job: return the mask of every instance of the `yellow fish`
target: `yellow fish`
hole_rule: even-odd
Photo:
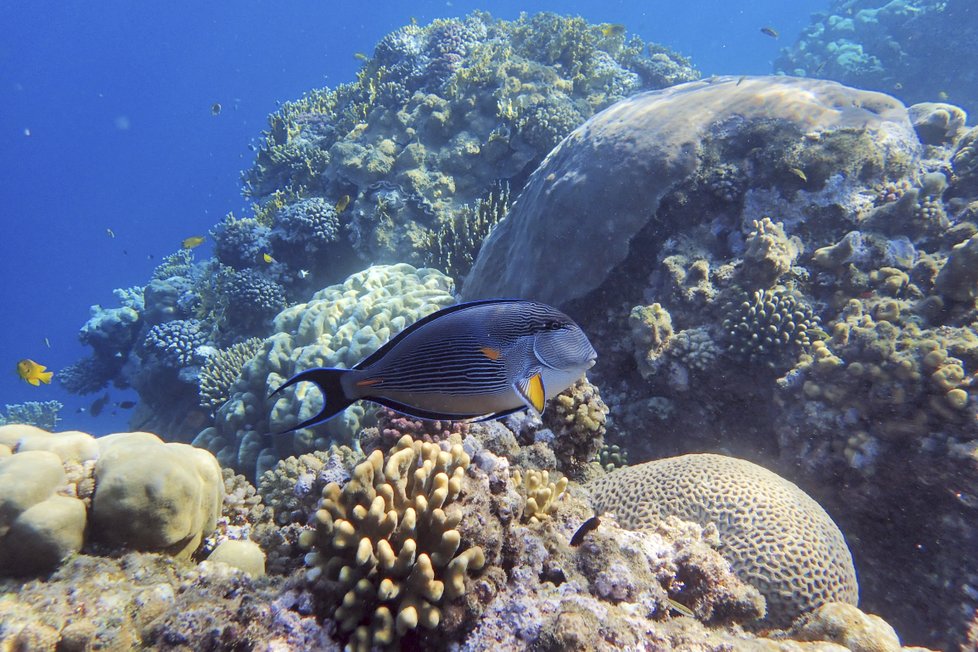
[[[356,52],[355,51],[354,56],[357,60],[364,61],[364,62],[369,60],[369,57],[365,54],[361,52]]]
[[[807,183],[808,179],[804,171],[800,169],[795,167],[791,167],[788,171],[803,181]]]
[[[17,375],[26,382],[34,386],[38,386],[42,382],[46,384],[50,384],[54,372],[46,371],[46,367],[35,362],[29,359],[23,359],[17,363]]]
[[[270,264],[275,262],[275,259],[268,253],[266,252],[262,254],[262,258],[264,262]]]
[[[337,213],[342,213],[349,205],[351,201],[350,195],[346,194],[338,199],[334,207]]]
[[[621,24],[609,24],[605,23],[599,27],[601,34],[606,37],[619,36],[624,34],[626,30],[625,26]]]
[[[187,238],[183,240],[181,245],[183,249],[191,249],[195,248],[199,246],[204,242],[205,238],[202,236],[193,236]]]

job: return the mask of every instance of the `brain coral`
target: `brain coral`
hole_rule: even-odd
[[[482,549],[476,546],[459,551],[461,536],[456,529],[462,514],[450,505],[461,493],[463,475],[471,460],[458,444],[444,451],[437,444],[418,442],[405,435],[386,458],[377,450],[354,470],[353,477],[342,489],[335,482],[326,486],[315,520],[316,530],[304,532],[299,543],[313,551],[305,558],[310,568],[307,577],[349,643],[349,649],[365,650],[394,644],[409,631],[422,627],[433,630],[441,622],[441,605],[462,595],[466,571],[480,569],[486,560]]]
[[[274,335],[266,339],[258,353],[245,365],[228,401],[218,410],[214,427],[201,432],[195,443],[213,451],[222,463],[252,477],[258,476],[279,459],[329,447],[330,440],[349,441],[358,430],[364,415],[364,408],[356,404],[315,432],[308,428],[266,441],[267,433],[284,431],[319,412],[322,399],[318,389],[305,383],[285,391],[271,402],[266,399],[273,390],[298,371],[314,367],[351,367],[409,324],[436,310],[454,303],[452,279],[437,271],[401,265],[375,266],[351,276],[342,284],[330,286],[314,294],[309,301],[283,310],[274,320]],[[256,469],[256,464],[263,453],[263,469]]]
[[[746,188],[768,188],[793,194],[801,183],[811,190],[824,186],[833,175],[845,175],[850,195],[863,190],[862,183],[901,176],[916,159],[920,147],[904,106],[889,96],[853,89],[832,82],[784,77],[722,77],[639,94],[612,105],[573,131],[549,154],[531,176],[514,207],[486,239],[462,290],[465,300],[499,296],[521,296],[561,306],[594,290],[633,252],[645,260],[655,260],[649,248],[633,241],[670,202],[663,201],[679,188],[688,190],[715,170],[715,161],[736,162],[750,173]],[[674,219],[657,225],[655,243],[690,229],[711,213],[687,208]],[[589,273],[584,275],[566,260],[587,260]],[[515,260],[534,260],[537,274],[511,262]],[[805,182],[788,171],[792,168],[804,170]],[[755,141],[771,143],[768,147],[756,148]]]
[[[857,604],[858,587],[851,555],[841,532],[826,512],[796,485],[761,467],[745,460],[714,454],[691,454],[637,465],[615,471],[588,484],[595,510],[614,512],[623,526],[631,528],[650,527],[663,518],[672,515],[704,525],[714,523],[720,531],[721,550],[738,577],[758,588],[767,600],[768,611],[765,622],[778,627],[786,626],[796,617],[827,602],[835,601]]]

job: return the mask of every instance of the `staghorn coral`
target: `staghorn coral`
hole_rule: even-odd
[[[459,551],[460,534],[454,529],[462,515],[449,507],[458,498],[469,459],[458,444],[445,452],[436,445],[415,441],[406,435],[386,457],[377,450],[354,470],[353,478],[341,489],[335,482],[326,486],[315,520],[316,531],[304,533],[300,542],[312,551],[307,556],[307,579],[321,599],[324,614],[329,614],[354,650],[393,646],[410,631],[421,626],[431,630],[439,625],[442,604],[463,595],[466,572],[482,568],[485,558],[481,548],[475,547]]]
[[[513,479],[525,499],[525,505],[522,513],[521,520],[533,524],[537,523],[549,517],[557,507],[557,502],[567,489],[568,481],[567,477],[561,477],[555,482],[550,482],[549,471],[543,470],[527,469],[524,476],[518,469],[513,472]]]
[[[597,512],[612,511],[625,528],[647,528],[667,516],[689,519],[702,525],[715,524],[719,531],[722,552],[739,578],[758,588],[767,601],[766,624],[785,627],[797,616],[828,602],[837,601],[856,604],[858,587],[850,553],[841,532],[825,511],[796,485],[764,468],[744,460],[712,454],[693,454],[636,465],[610,473],[588,484],[592,502]]]
[[[552,443],[557,462],[557,468],[573,479],[579,479],[587,467],[589,461],[593,459],[603,444],[606,431],[606,422],[609,410],[607,405],[602,400],[597,387],[589,382],[584,375],[569,388],[554,398],[552,409],[545,411],[542,417],[544,427],[553,431],[554,438]]]
[[[223,349],[216,350],[208,356],[207,360],[201,369],[198,380],[200,401],[200,406],[215,411],[228,400],[233,385],[238,378],[243,367],[248,361],[258,353],[263,342],[261,338],[252,338]]]
[[[811,345],[814,332],[819,330],[819,320],[810,307],[793,294],[781,286],[771,290],[758,290],[729,305],[722,326],[728,337],[729,352],[753,365],[777,368],[792,364],[799,351]]]

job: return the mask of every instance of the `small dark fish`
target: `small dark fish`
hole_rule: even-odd
[[[762,33],[772,38],[777,39],[779,38],[779,34],[777,30],[769,26],[765,26],[759,29]]]
[[[746,75],[744,75],[739,77],[735,85],[738,86],[746,79]]]
[[[212,115],[216,116],[220,114],[222,110],[222,105],[219,103],[214,103],[211,107],[211,111]]]
[[[896,82],[895,84],[894,82],[893,89],[896,90],[901,90],[904,88],[903,87],[902,83],[898,82]]]
[[[319,413],[289,430],[303,428],[326,421],[358,400],[369,400],[410,416],[432,420],[493,420],[526,409],[542,414],[546,400],[570,387],[595,363],[596,353],[579,325],[549,305],[524,300],[483,300],[444,308],[412,324],[351,369],[315,368],[299,372],[276,389],[271,396],[298,382],[314,382],[322,392],[325,402]]]
[[[817,77],[824,69],[827,63],[827,59],[821,62],[816,68],[813,72],[812,76]]]
[[[573,535],[570,540],[570,547],[578,547],[583,541],[586,535],[596,529],[600,524],[600,520],[598,516],[593,516],[584,522]]]
[[[109,394],[107,393],[101,397],[95,400],[91,405],[89,409],[89,413],[94,417],[98,417],[108,402],[109,400]]]
[[[126,400],[116,403],[117,407],[124,409],[130,409],[136,405],[136,401]]]

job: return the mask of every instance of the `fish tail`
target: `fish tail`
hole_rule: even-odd
[[[53,372],[48,371],[40,374],[39,375],[40,380],[46,384],[50,384],[53,376]]]
[[[341,377],[351,370],[334,368],[315,368],[298,373],[274,390],[268,397],[270,399],[276,394],[288,387],[301,382],[311,382],[317,385],[323,396],[324,404],[320,412],[315,416],[276,434],[282,434],[327,421],[343,411],[357,400],[348,398],[341,384]]]

